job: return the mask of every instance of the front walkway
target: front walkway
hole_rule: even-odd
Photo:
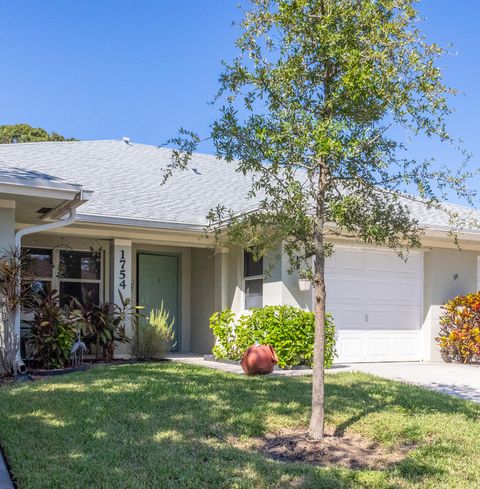
[[[344,365],[336,365],[327,372],[333,374],[341,372],[361,372],[371,374],[389,379],[402,381],[480,403],[480,365],[467,365],[436,363],[406,362],[392,363],[363,363]],[[167,357],[171,360],[243,375],[240,365],[204,360],[202,355],[187,353],[183,354],[172,354]],[[293,370],[287,370],[275,369],[272,375],[291,376],[308,375],[312,373],[311,369]]]
[[[195,365],[241,375],[244,375],[243,371],[240,365],[236,363],[231,363],[205,360],[203,355],[191,353],[172,353],[166,357],[166,359],[192,365]],[[274,372],[270,375],[292,376],[308,375],[312,373],[312,369],[284,370],[275,368]]]

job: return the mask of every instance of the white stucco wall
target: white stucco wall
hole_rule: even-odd
[[[434,338],[438,335],[439,324],[438,320],[441,314],[441,306],[448,300],[460,294],[465,294],[477,291],[477,260],[478,252],[472,251],[463,251],[456,249],[433,248],[425,250],[424,257],[424,304],[423,345],[425,361],[441,361],[440,352]]]
[[[192,352],[204,354],[210,353],[214,344],[214,337],[209,327],[209,318],[216,309],[215,304],[216,300],[215,293],[215,262],[216,258],[212,250],[208,249],[193,248],[191,256],[191,347]]]

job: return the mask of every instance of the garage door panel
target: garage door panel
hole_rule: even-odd
[[[375,362],[390,361],[415,361],[419,359],[420,355],[421,336],[419,331],[411,332],[400,332],[396,331],[386,332],[379,332],[365,331],[361,333],[352,331],[342,331],[337,333],[337,350],[339,355],[335,363]]]
[[[342,329],[365,329],[366,318],[365,313],[361,310],[357,308],[345,307],[342,311],[341,322],[338,326]]]
[[[410,253],[406,262],[392,251],[370,251],[366,250],[365,263],[365,270],[381,273],[390,274],[394,272],[403,276],[411,275],[416,277],[421,275],[421,254],[413,252]]]
[[[392,256],[388,253],[375,251],[372,251],[365,253],[365,260],[366,270],[370,271],[379,272],[391,273],[392,267]]]
[[[333,318],[336,330],[366,330],[365,314],[357,308],[353,307],[332,308],[327,305],[327,312],[331,314]]]
[[[359,249],[348,248],[341,248],[337,247],[332,255],[326,259],[326,270],[333,270],[337,273],[341,273],[344,272],[349,273],[354,270],[364,270],[364,259],[365,259],[363,251]]]
[[[423,266],[423,255],[418,252],[411,252],[408,257],[407,262],[395,255],[394,270],[401,275],[411,275],[417,277],[421,277],[423,274],[422,270]]]
[[[367,317],[366,325],[365,329],[379,329],[390,330],[394,329],[401,330],[419,330],[419,323],[418,308],[408,308],[404,307],[396,309],[393,314],[391,309],[376,307],[369,309]]]
[[[333,316],[336,330],[366,330],[370,329],[381,330],[418,330],[419,317],[418,316],[418,309],[405,307],[399,308],[393,314],[390,309],[378,307],[369,309],[368,314],[356,307],[346,306],[340,308],[339,306],[331,307],[327,303],[327,311]]]
[[[395,304],[417,305],[421,304],[420,298],[421,292],[418,282],[410,280],[406,281],[401,281],[390,278],[388,279],[364,281],[363,286],[366,292],[366,298],[369,304],[373,303],[373,304],[381,302],[391,304],[393,308]]]
[[[365,360],[366,339],[364,335],[356,334],[349,334],[342,337],[337,338],[338,350],[339,357],[337,361],[352,362],[361,362]]]
[[[369,361],[377,362],[384,361],[388,361],[388,359],[391,355],[391,338],[387,335],[380,335],[370,334],[366,345],[367,353],[367,357]]]
[[[342,302],[348,301],[350,303],[361,303],[365,301],[367,291],[365,290],[365,286],[363,277],[353,278],[345,278],[342,280],[337,280],[337,298]]]
[[[394,335],[392,338],[394,351],[394,355],[398,355],[398,357],[403,359],[406,361],[414,361],[420,359],[421,355],[421,337],[419,332],[416,336],[409,335],[409,336]]]
[[[359,250],[352,250],[349,252],[345,252],[343,249],[342,252],[339,256],[339,259],[337,263],[337,268],[342,271],[362,270],[364,267],[365,254]]]
[[[325,263],[325,269],[327,273],[330,271],[336,270],[337,266],[337,257],[338,255],[336,251],[332,254],[332,255],[326,258]]]
[[[352,304],[363,304],[367,298],[366,295],[365,284],[363,278],[353,278],[350,276],[336,276],[327,278],[327,303],[332,304],[343,304],[347,303]]]

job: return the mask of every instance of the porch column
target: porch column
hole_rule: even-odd
[[[0,256],[3,256],[8,251],[13,249],[15,245],[15,201],[0,199]],[[12,336],[6,337],[4,327],[1,317],[0,318],[0,346],[9,349],[9,347],[12,343]],[[15,330],[15,337],[20,338],[20,329]],[[3,374],[1,364],[0,366],[0,375]],[[17,352],[17,357],[19,357],[19,352]]]
[[[216,249],[215,260],[215,310],[219,311],[231,306],[229,299],[229,248],[222,248],[217,250]]]
[[[132,299],[132,244],[131,240],[121,239],[113,239],[113,251],[111,255],[113,258],[112,270],[113,276],[111,281],[112,287],[111,294],[113,302],[122,308],[122,303],[120,295],[125,299],[129,298]],[[128,356],[130,352],[129,344],[118,344],[116,350],[116,356]],[[126,335],[133,338],[133,327],[130,321],[126,321]]]

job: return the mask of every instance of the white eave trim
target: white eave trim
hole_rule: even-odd
[[[86,198],[82,198],[82,200],[88,200],[91,194],[91,191],[84,191],[79,187],[76,188],[72,186],[71,188],[61,187],[36,186],[13,183],[0,182],[0,193],[12,195],[37,197],[46,198],[50,198],[62,200],[74,200],[79,193],[84,194]]]
[[[431,238],[435,238],[452,239],[450,232],[452,232],[456,234],[460,240],[480,241],[480,229],[456,230],[450,228],[446,226],[438,226],[436,227],[426,227],[424,236]]]
[[[78,214],[77,215],[76,223],[86,223],[99,224],[146,228],[173,230],[196,232],[204,232],[205,228],[205,224],[189,223],[170,221],[157,221],[141,219],[126,218],[115,216],[105,216]]]

